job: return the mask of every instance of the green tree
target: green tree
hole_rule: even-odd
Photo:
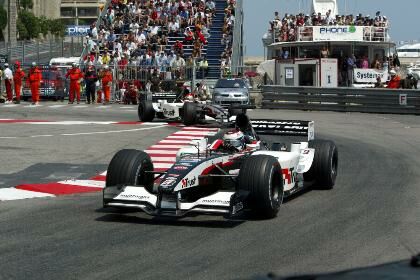
[[[54,20],[49,20],[50,23],[49,27],[51,28],[49,29],[52,35],[53,34],[55,36],[64,37],[65,33],[65,28],[66,28],[64,23],[63,23],[61,19],[52,19]]]
[[[39,20],[40,31],[44,36],[47,35],[50,30],[52,22],[47,18],[45,16],[41,16],[38,20]]]
[[[28,31],[25,26],[19,18],[17,21],[18,40],[22,40],[29,39],[29,36]]]
[[[26,37],[24,38],[27,39],[38,38],[39,34],[41,31],[39,20],[33,13],[26,11],[20,11],[18,17],[18,21],[19,21],[23,24],[27,31],[27,36],[19,36],[23,39],[22,37]]]
[[[3,29],[5,29],[8,23],[8,17],[7,12],[1,5],[0,7],[0,39],[4,40],[3,36],[4,37],[3,33]]]

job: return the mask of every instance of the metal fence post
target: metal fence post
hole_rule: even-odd
[[[48,61],[50,61],[53,56],[52,41],[51,39],[49,42],[49,57]]]
[[[70,50],[72,58],[74,55],[74,37],[71,37],[71,45],[70,49],[72,50]]]
[[[37,42],[37,62],[39,65],[40,57],[40,44],[38,40]]]
[[[25,62],[25,56],[26,58],[25,53],[25,44],[23,44],[22,47],[22,60],[21,60],[24,65]]]
[[[64,52],[65,44],[64,39],[62,39],[61,44],[61,56],[64,57],[65,57]]]

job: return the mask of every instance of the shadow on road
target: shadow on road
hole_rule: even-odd
[[[97,217],[96,221],[112,223],[127,223],[132,224],[155,225],[173,226],[180,227],[193,227],[216,228],[233,228],[242,224],[245,220],[232,220],[228,219],[224,220],[222,217],[217,217],[218,220],[215,219],[211,220],[204,219],[212,216],[205,215],[189,216],[184,218],[162,217],[145,216],[146,214],[140,212],[133,212],[137,216],[129,215],[123,215],[129,213],[126,211],[111,209],[106,209],[102,208],[96,210],[96,212],[103,213],[108,213],[98,218]]]

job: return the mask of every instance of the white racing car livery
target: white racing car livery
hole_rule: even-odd
[[[138,107],[138,115],[140,121],[149,122],[153,121],[156,117],[161,119],[177,121],[181,121],[186,125],[194,125],[205,122],[207,120],[219,120],[226,119],[241,112],[245,112],[245,109],[254,108],[254,106],[242,106],[239,109],[234,106],[228,108],[213,104],[210,100],[205,101],[201,101],[190,94],[186,97],[182,97],[178,96],[174,93],[169,92],[167,93],[145,93],[141,95]]]
[[[106,181],[106,186],[103,191],[103,207],[130,208],[137,209],[152,215],[161,215],[179,217],[195,212],[211,214],[220,214],[227,217],[234,216],[247,209],[265,218],[271,218],[276,216],[284,198],[307,187],[314,186],[325,189],[333,188],[337,176],[338,152],[333,141],[314,140],[314,123],[309,121],[258,120],[251,123],[245,114],[239,114],[234,124],[224,128],[212,139],[193,140],[190,145],[178,151],[176,162],[165,172],[155,172],[149,155],[142,151],[134,150],[122,150],[115,155],[109,164]],[[277,141],[293,137],[305,137],[304,141],[287,144]],[[266,136],[274,140],[270,149],[262,137]]]

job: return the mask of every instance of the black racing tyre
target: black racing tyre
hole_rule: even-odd
[[[106,177],[106,186],[129,185],[133,186],[140,185],[144,186],[149,192],[153,191],[154,176],[153,173],[146,173],[146,171],[153,171],[154,167],[150,157],[146,152],[130,149],[124,149],[116,153],[109,164]]]
[[[316,187],[322,189],[331,189],[334,187],[337,174],[338,162],[338,151],[336,146],[334,142],[325,140],[311,140],[309,143],[309,147],[315,149],[314,159],[311,167],[309,171],[304,174],[305,181],[310,181],[314,182]]]
[[[147,100],[141,100],[138,106],[138,114],[139,120],[145,122],[152,122],[155,116],[155,111],[153,107],[153,103],[151,101]]]
[[[198,123],[199,119],[199,118],[197,110],[197,104],[192,102],[186,102],[185,104],[184,102],[182,113],[182,118],[184,125],[194,125]]]
[[[249,197],[249,206],[254,213],[264,218],[272,218],[276,216],[282,203],[284,191],[282,169],[277,159],[268,155],[255,155],[257,156],[252,156],[245,160],[240,169],[237,181],[237,188],[241,190],[245,190],[250,192]]]

